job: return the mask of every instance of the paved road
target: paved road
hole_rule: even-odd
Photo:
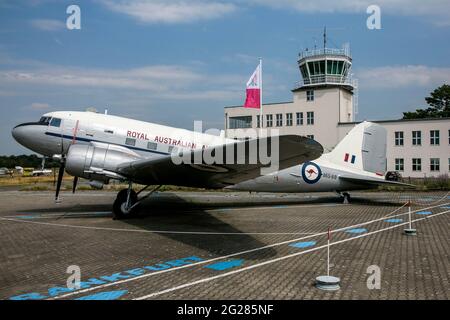
[[[310,194],[284,195],[208,192],[200,193],[170,193],[156,194],[144,203],[138,217],[121,221],[111,220],[111,205],[115,195],[108,192],[80,192],[75,195],[64,193],[62,204],[53,204],[51,192],[0,191],[0,299],[239,299],[449,299],[449,222],[450,198],[444,193],[352,193],[353,202],[345,206],[334,194]],[[329,225],[333,230],[331,238],[331,274],[342,278],[342,288],[335,292],[324,292],[313,287],[315,277],[326,273],[326,230]],[[399,208],[411,197],[414,202],[411,215],[418,232],[416,237],[404,236],[402,232],[408,220],[407,207]],[[367,268],[372,265],[379,266],[381,273],[381,289],[369,290],[367,286]],[[81,268],[81,289],[67,289],[68,265]]]

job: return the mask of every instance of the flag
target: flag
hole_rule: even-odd
[[[260,109],[261,105],[261,76],[262,78],[261,71],[261,63],[260,63],[248,81],[246,85],[246,100],[244,106],[246,108],[255,108]]]

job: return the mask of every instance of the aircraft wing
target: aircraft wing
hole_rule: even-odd
[[[252,157],[248,151],[251,145],[257,145],[258,151],[262,141],[266,142],[268,147],[261,153],[265,155],[270,154],[272,139],[266,137],[244,141],[239,141],[229,144],[211,147],[200,150],[184,152],[183,157],[195,160],[197,155],[202,161],[175,164],[171,155],[156,159],[142,159],[123,164],[118,167],[116,172],[137,183],[148,185],[175,185],[206,188],[220,188],[247,180],[253,179],[261,175],[261,169],[268,167],[267,162],[258,157],[252,161]],[[323,147],[315,140],[295,135],[279,136],[279,165],[274,172],[308,161],[316,159],[323,153]],[[223,154],[224,164],[218,164],[210,162],[206,163],[204,159],[205,154],[214,155]],[[238,157],[238,151],[243,148],[246,150],[245,155]],[[233,147],[234,152],[230,152],[230,146]],[[234,161],[228,161],[228,157]]]
[[[391,181],[382,179],[378,179],[370,177],[366,177],[362,178],[358,177],[342,176],[342,175],[338,177],[340,178],[339,179],[353,183],[361,185],[385,185],[402,186],[407,187],[416,188],[416,186],[411,184],[404,183],[395,181]]]

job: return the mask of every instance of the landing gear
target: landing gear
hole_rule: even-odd
[[[113,205],[113,219],[117,220],[132,216],[136,212],[139,205],[141,201],[148,197],[154,192],[158,190],[162,185],[156,187],[152,190],[146,195],[138,199],[138,195],[150,186],[146,186],[136,193],[132,188],[132,184],[130,181],[128,189],[123,189],[118,193]]]
[[[131,189],[124,189],[119,192],[113,205],[113,219],[117,220],[122,219],[128,216],[131,216],[135,209],[135,205],[138,201],[137,195],[135,191]]]
[[[344,204],[348,204],[350,202],[350,198],[351,198],[349,193],[346,192],[342,193],[342,195],[344,200],[343,201]]]

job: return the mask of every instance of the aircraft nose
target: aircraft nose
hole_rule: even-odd
[[[15,140],[19,143],[23,145],[25,140],[26,140],[27,134],[27,130],[26,126],[18,125],[12,129],[12,135]]]

